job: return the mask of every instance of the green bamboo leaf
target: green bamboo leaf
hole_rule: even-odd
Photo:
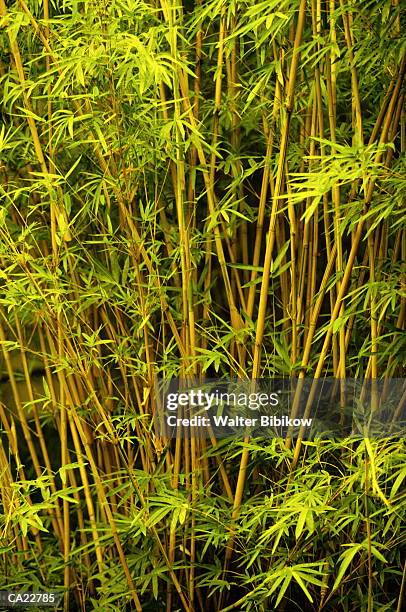
[[[343,553],[340,556],[341,563],[332,589],[333,593],[338,587],[341,583],[344,576],[347,570],[355,556],[358,553],[363,549],[363,544],[350,544],[348,549]]]

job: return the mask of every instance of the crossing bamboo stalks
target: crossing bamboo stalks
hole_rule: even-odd
[[[28,590],[41,585],[63,592],[63,609],[224,611],[308,609],[401,609],[405,569],[399,566],[404,450],[398,431],[404,400],[406,298],[405,294],[404,163],[405,142],[403,5],[399,2],[327,0],[200,1],[150,0],[35,2],[0,0],[0,419],[0,589]],[[309,388],[303,415],[314,417],[312,402],[321,379],[335,377],[343,423],[347,408],[346,379],[360,379],[364,400],[372,378],[374,408],[393,401],[390,434],[363,439],[341,436],[307,441],[307,429],[288,429],[285,440],[262,428],[257,437],[196,428],[182,419],[172,438],[160,428],[166,407],[159,385],[203,387],[209,379],[246,383],[255,394],[261,378],[288,379],[295,392],[285,412],[291,420],[302,416],[302,391]],[[170,415],[185,418],[193,405],[181,406]],[[212,407],[204,406],[198,416],[212,415]]]

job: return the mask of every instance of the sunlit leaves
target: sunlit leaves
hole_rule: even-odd
[[[46,22],[42,0],[9,3],[1,32],[0,221],[0,287],[1,361],[10,360],[30,423],[25,432],[4,395],[0,412],[5,441],[2,474],[0,528],[13,544],[1,548],[8,582],[24,587],[53,579],[63,584],[69,568],[72,586],[86,584],[96,592],[85,602],[98,611],[124,609],[130,605],[129,574],[146,609],[180,609],[179,593],[196,593],[194,607],[220,608],[242,610],[306,608],[364,609],[367,590],[374,589],[373,607],[397,609],[392,595],[399,587],[398,557],[404,499],[404,452],[400,441],[328,440],[304,441],[298,455],[281,440],[166,441],[156,435],[152,416],[158,410],[152,383],[155,376],[251,377],[261,289],[269,279],[260,368],[264,375],[313,374],[326,338],[333,337],[321,374],[369,375],[374,358],[381,376],[399,374],[404,366],[404,173],[404,128],[399,99],[387,116],[403,46],[396,2],[301,2],[297,0],[172,2],[52,0]],[[354,68],[360,97],[364,144],[357,143]],[[291,82],[293,48],[298,65],[294,104],[287,106],[286,95]],[[299,4],[306,4],[303,40],[294,48]],[[22,71],[12,56],[8,32],[21,55]],[[23,464],[34,484],[25,487],[18,472]],[[236,503],[236,485],[246,478],[240,509]],[[357,252],[352,252],[355,230],[364,223]],[[50,468],[44,481],[41,474],[48,446]],[[37,475],[30,453],[40,447]],[[32,381],[40,397],[26,397]],[[345,38],[345,19],[351,27],[349,46]],[[348,285],[339,305],[338,296],[344,282]],[[355,263],[344,276],[351,252]],[[61,466],[63,447],[71,454]],[[2,375],[11,377],[5,363],[1,362]],[[244,452],[250,460],[238,470]],[[54,515],[63,528],[53,530]],[[71,529],[64,530],[67,511]],[[265,255],[274,236],[274,249]]]

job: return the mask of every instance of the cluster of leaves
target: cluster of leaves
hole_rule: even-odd
[[[223,610],[400,610],[403,587],[400,553],[405,453],[401,441],[341,440],[297,444],[294,449],[283,441],[165,441],[155,434],[152,416],[159,407],[153,393],[155,376],[300,376],[306,374],[363,377],[403,377],[405,361],[405,295],[404,162],[405,130],[402,85],[405,68],[404,14],[398,1],[207,0],[23,0],[0,2],[0,310],[1,382],[0,507],[1,544],[0,585],[9,588],[66,588],[64,603],[85,610]]]

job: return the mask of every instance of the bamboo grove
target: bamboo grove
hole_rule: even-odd
[[[405,286],[405,19],[401,0],[24,0],[0,1],[0,423],[0,589],[61,590],[63,610],[223,611],[400,611],[405,593],[405,563],[401,556],[404,503],[405,453],[402,439],[352,439],[309,441],[298,439],[167,440],[156,434],[152,418],[156,408],[155,377],[287,377],[386,378],[404,376],[406,299]]]

